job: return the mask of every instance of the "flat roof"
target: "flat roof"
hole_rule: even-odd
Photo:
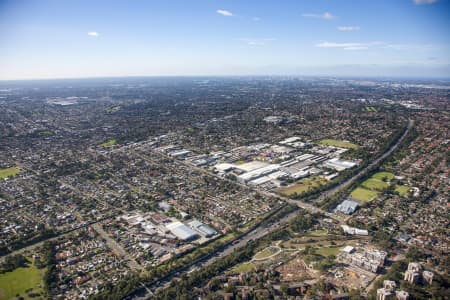
[[[244,163],[245,164],[236,165],[236,168],[245,172],[249,172],[266,166],[270,164],[264,162],[258,161],[250,161],[252,162]]]
[[[166,228],[173,234],[180,239],[185,240],[189,240],[194,238],[198,236],[198,234],[190,228],[184,224],[178,221],[166,225]]]

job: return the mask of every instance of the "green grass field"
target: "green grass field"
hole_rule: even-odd
[[[374,174],[368,179],[361,183],[356,189],[351,192],[351,196],[357,200],[366,201],[370,201],[374,199],[378,196],[380,191],[390,186],[388,182],[394,178],[394,174],[389,172],[379,172]],[[401,186],[398,191],[400,194],[405,193],[405,189]],[[388,181],[384,181],[385,178]]]
[[[321,185],[326,184],[327,180],[323,178],[319,177],[311,177],[313,178],[309,178],[303,179],[296,183],[287,187],[283,187],[278,189],[277,192],[286,196],[291,196],[295,194],[296,192],[299,196],[302,192],[305,192],[313,189]]]
[[[383,180],[383,178],[387,178],[388,180],[392,180],[394,178],[394,174],[389,172],[378,172],[371,176],[371,178],[377,179],[379,180]]]
[[[20,171],[20,168],[16,167],[10,167],[12,168],[0,169],[0,179],[3,179],[17,175]]]
[[[358,200],[365,201],[370,201],[374,199],[378,196],[378,192],[376,191],[369,190],[361,187],[359,187],[357,188],[351,192],[351,196],[356,199]]]
[[[409,186],[397,185],[396,184],[395,191],[396,191],[402,196],[403,196],[407,195],[410,189],[410,187]]]
[[[359,148],[359,146],[350,142],[346,141],[331,139],[323,139],[319,141],[320,144],[329,146],[333,146],[342,148],[355,149]]]
[[[316,253],[327,257],[332,255],[336,256],[339,252],[340,247],[321,247],[323,248],[318,248],[316,251]]]
[[[259,260],[260,259],[264,259],[273,255],[280,251],[278,247],[270,246],[255,254],[254,258]]]
[[[106,141],[99,146],[101,146],[107,148],[105,147],[110,147],[117,144],[117,140],[115,139],[111,139]]]
[[[53,132],[48,130],[43,130],[45,131],[40,131],[39,134],[39,136],[41,136],[45,138],[53,135],[54,134]]]
[[[365,109],[366,112],[378,112],[378,109],[372,106],[366,106]]]
[[[236,273],[249,272],[257,270],[256,269],[256,265],[250,262],[245,262],[247,263],[243,263],[236,266],[231,270]]]
[[[320,230],[308,231],[307,234],[313,236],[319,237],[328,235],[328,231],[324,229],[322,230]]]
[[[31,299],[24,291],[31,289],[33,293],[38,293],[43,295],[43,284],[42,277],[44,270],[38,270],[33,264],[25,268],[17,268],[16,270],[2,274],[0,274],[0,300],[16,299],[16,294],[18,294],[25,299]]]
[[[113,113],[118,112],[121,108],[121,106],[116,106],[114,107],[113,107],[106,109],[106,112],[109,113]]]
[[[373,178],[370,178],[361,183],[361,187],[371,190],[375,190],[379,191],[389,187],[389,183],[384,181]]]

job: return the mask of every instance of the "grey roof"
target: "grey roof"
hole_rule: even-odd
[[[174,222],[167,225],[166,224],[166,228],[170,230],[172,234],[173,234],[178,238],[184,240],[190,240],[195,238],[199,236],[198,235],[197,233],[187,226],[180,222]]]
[[[217,232],[213,229],[197,220],[192,220],[194,221],[188,222],[189,226],[196,230],[201,234],[208,237],[211,236],[215,235]]]
[[[358,203],[354,201],[348,200],[344,200],[343,202],[336,207],[336,211],[341,212],[345,214],[352,214],[356,209],[358,205]]]

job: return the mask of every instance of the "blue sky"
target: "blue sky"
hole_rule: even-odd
[[[163,75],[306,75],[450,77],[450,0],[212,0],[44,0],[0,0],[0,79],[70,78],[75,77]]]

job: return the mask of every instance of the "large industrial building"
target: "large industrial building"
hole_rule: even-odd
[[[340,212],[349,215],[353,213],[356,209],[358,207],[358,203],[354,201],[350,200],[344,200],[342,203],[337,206],[335,210],[338,212]]]
[[[217,232],[213,229],[197,220],[194,220],[188,223],[188,225],[193,229],[198,232],[203,236],[207,237],[211,237],[217,234]]]
[[[166,228],[174,235],[178,238],[185,241],[193,240],[198,238],[199,234],[184,224],[178,221],[166,225]]]
[[[343,170],[355,167],[357,164],[353,162],[344,160],[340,160],[339,158],[334,158],[325,162],[325,166],[336,170],[339,171],[343,171]]]

